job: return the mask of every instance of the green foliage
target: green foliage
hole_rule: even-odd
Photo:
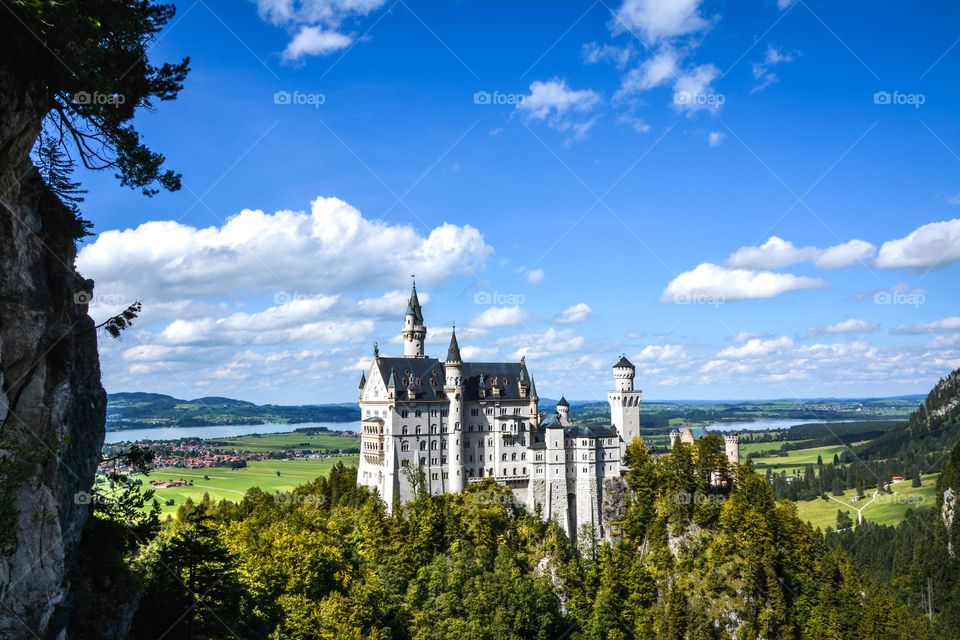
[[[6,70],[13,80],[17,98],[37,109],[37,124],[44,120],[43,129],[66,152],[72,149],[87,169],[115,171],[122,185],[140,189],[148,196],[157,192],[155,185],[172,191],[180,188],[180,175],[164,167],[164,157],[146,147],[132,123],[137,109],[153,109],[155,102],[175,99],[188,72],[189,60],[153,66],[148,55],[150,46],[175,13],[175,6],[146,0],[86,0],[82,2],[56,2],[48,0],[5,0],[5,18],[0,21],[0,58],[17,61]]]

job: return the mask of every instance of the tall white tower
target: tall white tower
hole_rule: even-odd
[[[732,470],[739,464],[739,434],[734,432],[724,434],[725,446],[725,452],[728,459],[728,462]]]
[[[427,331],[424,322],[421,305],[420,305],[414,281],[406,312],[402,334],[404,349],[404,357],[424,357],[424,344]]]
[[[446,427],[447,449],[449,457],[448,466],[449,481],[448,486],[450,492],[459,492],[463,490],[464,484],[461,439],[463,415],[463,406],[462,399],[463,393],[462,360],[454,326],[446,360],[444,364],[445,374],[444,392],[449,402],[448,421]]]
[[[642,397],[642,390],[634,390],[635,367],[622,355],[619,360],[613,367],[613,371],[615,390],[608,392],[608,402],[610,406],[611,418],[611,425],[621,438],[621,460],[623,460],[626,448],[633,439],[640,435],[640,408]]]

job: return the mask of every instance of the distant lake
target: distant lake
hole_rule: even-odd
[[[725,431],[758,431],[776,429],[786,429],[793,426],[803,424],[822,424],[831,423],[854,422],[859,420],[833,420],[811,419],[775,419],[771,420],[744,421],[736,422],[717,422],[708,424],[705,428],[709,430],[722,432]]]
[[[166,427],[131,429],[106,432],[105,444],[109,444],[126,441],[133,442],[141,440],[176,440],[184,438],[195,438],[212,439],[257,434],[285,433],[304,428],[317,427],[325,427],[333,432],[346,431],[359,432],[360,421],[342,422],[308,423],[291,424],[269,423],[254,425],[225,425],[192,427]]]

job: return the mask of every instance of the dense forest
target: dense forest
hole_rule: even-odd
[[[288,494],[271,495],[252,488],[239,503],[206,501],[182,505],[177,518],[160,527],[155,516],[99,507],[102,537],[128,540],[127,579],[141,590],[131,638],[442,638],[919,638],[932,637],[930,622],[869,571],[859,572],[850,554],[799,519],[791,502],[775,502],[769,485],[747,465],[728,470],[720,436],[709,436],[692,445],[677,444],[671,453],[653,459],[639,439],[630,446],[623,504],[612,511],[609,539],[598,539],[593,530],[585,529],[571,542],[559,528],[518,507],[509,489],[488,482],[472,484],[461,494],[431,496],[419,491],[416,499],[389,512],[379,497],[355,485],[355,470],[343,467]]]

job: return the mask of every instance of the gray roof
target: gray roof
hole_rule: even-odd
[[[416,323],[422,325],[424,322],[421,305],[418,298],[416,289],[414,283],[411,295],[408,302],[407,315],[413,315]]]
[[[634,365],[623,355],[614,366],[614,368],[620,368],[624,367],[632,369],[635,369]]]
[[[395,387],[399,393],[407,391],[410,387],[412,377],[416,400],[434,400],[444,398],[443,391],[445,376],[443,364],[439,360],[431,358],[381,357],[374,362],[379,367],[381,376],[390,380],[388,387]],[[401,399],[408,399],[405,394]]]
[[[492,389],[495,383],[500,390],[499,399],[513,400],[522,399],[519,387],[521,368],[520,363],[465,363],[462,368],[462,375],[464,383],[464,400],[480,400],[480,388],[487,390],[486,400],[493,398]]]
[[[459,345],[456,337],[455,328],[452,332],[446,360],[448,362],[462,362]]]
[[[366,383],[366,378],[365,373],[361,373],[361,377],[359,385],[359,389],[363,389]]]
[[[565,437],[578,438],[601,438],[616,437],[616,433],[613,429],[609,427],[578,425],[562,425],[557,414],[548,414],[540,421],[540,428],[545,429],[563,429]]]
[[[561,399],[557,402],[557,406],[569,407],[569,405],[568,401],[566,401],[565,397],[561,396]]]

